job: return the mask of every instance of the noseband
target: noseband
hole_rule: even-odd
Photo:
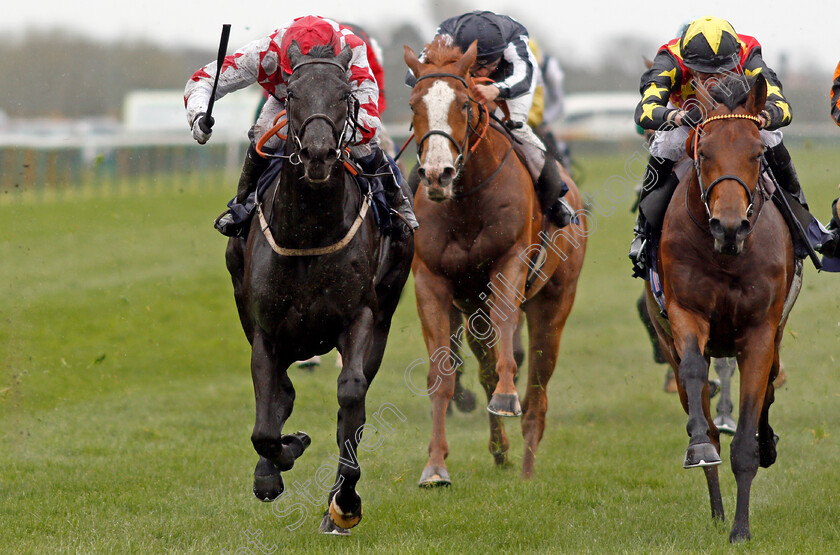
[[[475,150],[489,127],[489,113],[487,115],[484,128],[479,135],[479,138],[467,152],[471,136],[478,133],[477,128],[473,128],[471,124],[473,114],[472,109],[473,103],[483,106],[483,112],[479,112],[479,125],[482,118],[482,113],[488,112],[487,108],[468,94],[469,102],[467,109],[467,127],[469,131],[465,136],[463,145],[459,144],[456,139],[446,132],[441,130],[435,129],[430,130],[418,140],[417,157],[418,165],[422,163],[421,160],[423,145],[427,139],[434,135],[440,135],[447,139],[455,148],[458,154],[455,161],[456,174],[452,181],[457,181],[459,175],[466,164],[470,156]],[[435,78],[451,78],[457,80],[469,91],[469,85],[464,77],[455,74],[438,72],[424,75],[416,79],[416,82],[426,79]]]
[[[761,121],[758,117],[746,114],[723,114],[708,118],[698,125],[695,132],[693,144],[694,162],[695,170],[700,190],[700,199],[703,203],[707,214],[707,218],[711,220],[711,211],[708,202],[713,188],[724,180],[732,180],[736,182],[745,190],[749,204],[747,208],[747,218],[751,217],[754,211],[754,199],[760,188],[759,182],[752,191],[742,178],[733,174],[722,175],[712,181],[708,186],[704,188],[701,169],[701,161],[698,152],[699,139],[705,125],[712,121],[727,119],[746,119],[752,121],[760,127]],[[759,215],[766,199],[763,188],[760,192],[762,201],[759,211]],[[689,209],[689,214],[698,226],[699,225]],[[748,233],[752,233],[755,226],[754,222]],[[699,226],[707,231],[704,226]]]

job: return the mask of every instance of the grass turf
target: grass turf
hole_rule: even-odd
[[[711,521],[703,473],[682,470],[686,418],[676,397],[659,390],[664,369],[655,365],[634,305],[642,284],[629,278],[630,198],[609,204],[603,188],[611,176],[622,175],[631,153],[577,156],[586,176],[584,192],[597,193],[604,212],[590,240],[575,307],[564,334],[558,368],[549,387],[548,427],[539,451],[534,480],[522,483],[518,474],[523,449],[518,418],[506,421],[511,443],[511,465],[497,469],[487,451],[488,429],[482,394],[477,412],[448,418],[452,488],[427,492],[416,488],[430,432],[430,405],[405,385],[404,372],[415,359],[426,359],[410,281],[397,313],[382,368],[367,397],[368,414],[388,402],[403,414],[373,452],[360,451],[364,519],[349,539],[317,535],[326,495],[315,483],[321,466],[335,467],[336,375],[331,354],[315,372],[291,369],[298,402],[286,428],[307,430],[314,444],[285,477],[288,493],[272,506],[258,502],[250,492],[255,455],[249,441],[254,402],[249,372],[249,350],[237,319],[223,259],[224,240],[208,225],[232,191],[220,181],[196,189],[165,180],[137,192],[125,186],[115,195],[66,195],[2,203],[0,350],[0,551],[19,553],[64,552],[179,553],[261,552],[248,533],[269,550],[335,552],[689,552],[728,552],[727,536],[734,509],[735,490],[725,438],[721,474],[727,524],[719,527]],[[840,383],[835,358],[840,330],[836,277],[808,268],[802,293],[788,325],[782,356],[790,378],[771,410],[771,421],[780,438],[778,463],[760,471],[754,483],[751,508],[753,540],[737,551],[768,553],[834,552],[840,541],[840,447]],[[832,150],[811,145],[792,152],[813,208],[824,221],[839,178]],[[474,361],[468,359],[465,384],[478,393]],[[414,371],[414,383],[422,383],[426,365]]]

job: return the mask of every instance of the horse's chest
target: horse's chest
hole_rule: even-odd
[[[418,246],[418,251],[427,265],[437,273],[452,278],[462,277],[466,274],[480,273],[484,271],[488,272],[494,263],[513,247],[514,240],[508,237],[501,237],[497,234],[491,232],[466,236],[451,236],[442,241],[429,241],[426,245]]]
[[[293,259],[254,268],[251,278],[251,299],[258,322],[263,329],[288,337],[307,337],[313,334],[330,333],[352,319],[359,306],[370,306],[375,299],[372,269],[367,261],[362,257],[333,264],[327,260],[315,262],[311,259]]]

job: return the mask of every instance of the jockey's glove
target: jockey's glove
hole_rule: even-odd
[[[192,125],[192,137],[200,144],[205,144],[209,139],[212,134],[212,118],[210,122],[205,121],[206,112],[201,112],[195,118]]]
[[[704,114],[702,109],[699,106],[695,105],[687,110],[682,110],[681,125],[695,127],[704,121]]]

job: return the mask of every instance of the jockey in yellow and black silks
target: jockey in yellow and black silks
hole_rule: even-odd
[[[708,79],[735,76],[743,80],[761,74],[767,82],[767,101],[761,115],[760,133],[766,148],[765,157],[780,186],[787,191],[795,202],[793,212],[808,234],[819,238],[808,241],[818,250],[832,238],[810,214],[791,158],[783,143],[780,128],[791,124],[792,112],[776,73],[764,63],[760,43],[752,36],[738,34],[727,21],[714,17],[704,17],[692,21],[684,29],[680,37],[672,40],[660,47],[650,68],[643,74],[640,84],[641,99],[635,111],[635,123],[642,128],[656,131],[650,146],[651,156],[641,194],[639,213],[629,254],[634,266],[634,277],[647,277],[646,243],[649,238],[658,237],[671,196],[680,179],[671,172],[675,163],[684,156],[689,127],[700,123],[705,115],[697,102],[689,102],[696,94],[693,83],[705,83]]]

